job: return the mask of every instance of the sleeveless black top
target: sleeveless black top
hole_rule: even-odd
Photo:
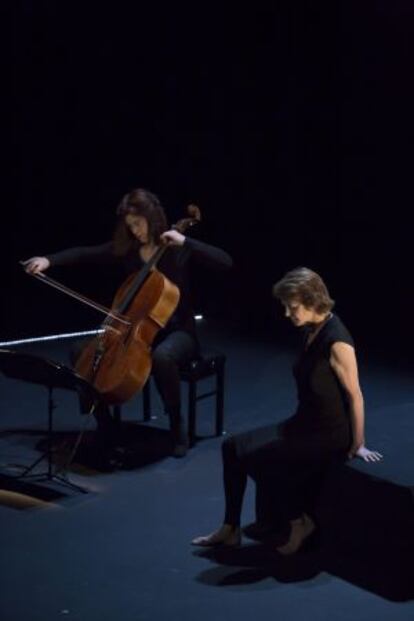
[[[287,429],[295,432],[337,432],[349,435],[350,423],[347,398],[344,390],[336,374],[330,364],[331,346],[336,342],[344,342],[354,347],[354,342],[346,327],[336,315],[332,314],[309,345],[304,347],[298,359],[294,364],[293,371],[297,386],[298,405],[295,415],[287,421]],[[305,344],[309,333],[309,328],[305,328]]]

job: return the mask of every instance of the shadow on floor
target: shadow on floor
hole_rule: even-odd
[[[62,469],[69,473],[72,472],[86,476],[92,476],[97,473],[120,468],[131,469],[143,467],[161,460],[171,454],[172,447],[170,433],[166,430],[147,426],[137,423],[123,422],[117,441],[116,463],[111,467],[102,458],[102,448],[97,440],[96,431],[61,431],[53,433],[51,459],[54,469]],[[35,461],[43,454],[43,458],[36,467],[34,472],[47,470],[48,462],[48,440],[43,430],[27,429],[10,429],[1,433],[0,437],[5,444],[5,453],[7,453],[7,443],[14,446],[12,453],[16,453],[16,444],[18,447],[19,457],[23,463],[19,464],[11,464],[12,468],[22,470]]]
[[[252,544],[236,549],[217,549],[199,550],[194,553],[220,565],[199,575],[198,580],[209,585],[220,586],[250,584],[270,578],[282,583],[312,580],[322,573],[337,577],[388,600],[401,602],[414,600],[414,576],[413,571],[414,549],[414,498],[413,489],[367,475],[349,467],[344,467],[335,482],[335,490],[331,488],[324,493],[322,504],[319,508],[321,526],[316,535],[295,555],[287,558],[277,554],[269,543]]]
[[[42,507],[58,506],[56,504],[67,497],[64,492],[35,482],[26,481],[6,474],[0,474],[0,505],[19,510],[24,510]]]

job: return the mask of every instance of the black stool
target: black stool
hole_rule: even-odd
[[[224,375],[226,358],[224,354],[213,352],[203,352],[201,356],[191,361],[186,365],[180,369],[180,379],[188,384],[188,434],[190,446],[194,445],[196,438],[196,424],[197,402],[208,397],[216,396],[215,419],[215,435],[219,436],[223,434],[224,411]],[[145,385],[142,392],[143,398],[143,420],[148,422],[151,418],[151,377]],[[207,378],[215,376],[215,389],[205,393],[197,394],[197,382]],[[120,406],[114,406],[114,418],[120,422],[121,410]]]

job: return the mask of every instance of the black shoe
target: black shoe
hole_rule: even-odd
[[[102,472],[112,472],[117,468],[116,462],[113,458],[112,454],[108,452],[98,451],[95,456],[93,460],[93,467]]]
[[[174,457],[179,458],[185,457],[187,453],[189,446],[187,438],[183,439],[181,438],[179,441],[174,444],[173,453],[172,453]]]

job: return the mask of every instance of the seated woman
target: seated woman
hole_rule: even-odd
[[[191,266],[203,265],[218,270],[232,268],[232,259],[224,250],[184,235],[178,231],[168,226],[166,213],[158,197],[147,189],[137,188],[124,195],[116,210],[117,220],[112,240],[101,245],[74,247],[44,256],[34,256],[23,262],[27,273],[38,274],[52,267],[92,263],[98,265],[117,264],[124,268],[126,276],[139,272],[163,246],[167,249],[157,264],[157,269],[178,288],[180,295],[178,304],[165,327],[159,330],[152,345],[152,373],[166,413],[169,417],[174,457],[185,457],[188,446],[188,440],[181,409],[181,400],[179,368],[198,355],[199,351],[191,290]],[[103,460],[111,455],[116,435],[116,427],[105,406],[95,410]],[[81,351],[73,351],[71,356],[73,363]]]
[[[331,312],[334,304],[321,277],[309,269],[301,267],[288,272],[273,288],[273,295],[285,306],[285,313],[295,327],[302,328],[304,333],[303,347],[293,369],[298,391],[298,404],[295,414],[281,423],[260,428],[225,439],[222,446],[225,504],[224,524],[211,534],[195,538],[192,543],[199,546],[239,545],[241,541],[240,521],[243,498],[248,476],[266,483],[277,502],[279,511],[290,525],[290,532],[287,541],[275,549],[285,555],[295,553],[317,526],[312,510],[324,477],[333,464],[355,457],[374,462],[383,458],[379,453],[366,448],[364,432],[364,404],[358,377],[358,371],[353,339],[339,317]]]

